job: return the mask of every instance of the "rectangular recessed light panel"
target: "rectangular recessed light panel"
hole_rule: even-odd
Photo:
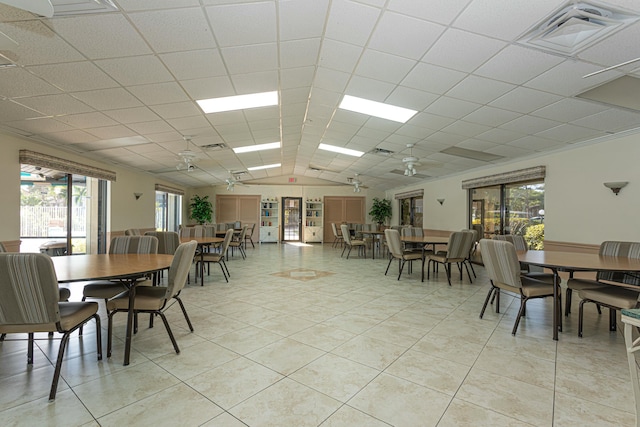
[[[200,100],[196,101],[205,114],[212,113],[245,109],[277,105],[278,103],[278,94],[276,90],[271,92],[267,92],[216,98]]]
[[[273,142],[275,143],[270,143],[253,145],[234,148],[232,149],[236,154],[243,153],[273,149],[281,148],[281,142]]]
[[[391,105],[365,99],[347,95],[345,95],[339,106],[339,108],[372,116],[402,123],[405,123],[418,112],[417,111]]]
[[[360,157],[365,153],[360,151],[349,149],[342,147],[334,146],[323,143],[319,144],[318,148],[324,150],[357,157]]]
[[[280,167],[282,165],[279,163],[278,164],[274,164],[259,166],[246,168],[248,169],[246,170],[253,171],[265,169],[274,168]]]

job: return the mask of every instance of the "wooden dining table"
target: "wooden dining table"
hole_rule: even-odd
[[[559,251],[529,250],[531,251],[518,251],[518,260],[524,264],[537,266],[550,269],[553,273],[554,277],[553,314],[553,339],[558,341],[558,332],[561,328],[559,312],[560,308],[559,293],[559,285],[560,281],[559,272],[568,272],[572,273],[581,271],[586,272],[609,271],[636,272],[640,272],[640,259],[623,257],[607,256],[596,254]]]
[[[424,272],[425,256],[426,246],[431,245],[434,253],[437,245],[447,245],[449,241],[449,237],[441,236],[431,236],[425,235],[423,236],[402,236],[401,241],[405,243],[413,243],[422,244],[422,264],[421,281],[424,282]]]
[[[129,288],[129,308],[127,322],[124,361],[124,366],[129,364],[133,325],[135,290],[139,277],[169,268],[173,259],[173,255],[161,254],[90,254],[88,255],[71,255],[51,257],[59,282],[72,282],[94,280],[119,280]]]
[[[196,241],[199,249],[200,259],[200,266],[199,270],[201,282],[201,286],[203,286],[204,266],[204,248],[212,245],[224,242],[224,238],[216,237],[180,237],[180,244],[185,243],[191,241]]]

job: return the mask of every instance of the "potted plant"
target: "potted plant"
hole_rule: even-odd
[[[390,219],[392,215],[392,208],[391,201],[387,199],[380,199],[376,197],[373,199],[373,203],[371,208],[369,214],[378,224],[380,229],[389,217]]]
[[[202,197],[195,195],[191,198],[191,202],[189,206],[191,211],[190,218],[196,221],[201,225],[205,223],[211,223],[213,209],[212,208],[212,203],[208,200],[209,196]]]

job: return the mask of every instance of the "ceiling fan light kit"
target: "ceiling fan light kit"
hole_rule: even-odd
[[[405,168],[404,175],[407,176],[414,176],[417,172],[415,166],[419,166],[419,158],[412,156],[412,149],[415,144],[407,144],[407,147],[410,148],[410,155],[402,159],[403,163],[405,164]]]

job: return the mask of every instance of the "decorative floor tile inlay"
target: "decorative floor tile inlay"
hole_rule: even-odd
[[[316,270],[312,270],[300,268],[299,269],[295,269],[276,273],[272,273],[273,276],[294,279],[294,280],[307,281],[329,276],[335,273],[331,272]]]

